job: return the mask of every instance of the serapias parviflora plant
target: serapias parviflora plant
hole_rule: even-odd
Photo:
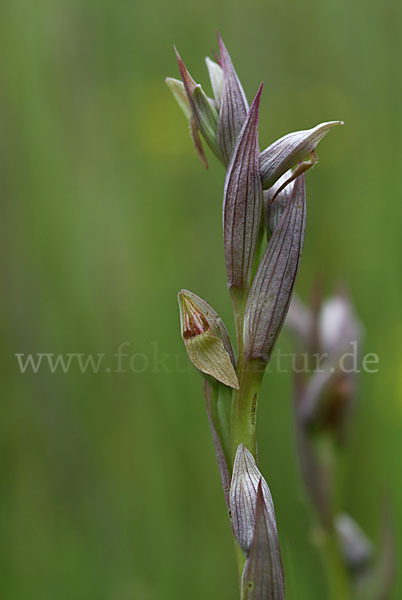
[[[317,280],[312,297],[311,307],[305,306],[295,294],[292,299],[285,325],[294,338],[296,347],[294,371],[294,409],[298,455],[304,484],[317,518],[315,528],[311,539],[315,541],[326,566],[333,599],[353,597],[357,600],[384,600],[390,597],[395,563],[392,522],[388,502],[384,499],[380,541],[376,548],[353,518],[343,508],[341,477],[343,454],[347,441],[357,397],[358,379],[360,371],[356,363],[361,353],[363,328],[358,319],[349,296],[344,286],[340,286],[336,294],[324,300],[321,288]]]
[[[241,599],[246,600],[280,600],[285,598],[285,584],[273,503],[270,491],[257,465],[256,424],[258,395],[264,373],[287,313],[302,253],[306,216],[305,172],[317,161],[315,150],[320,140],[342,121],[324,122],[313,128],[285,135],[260,152],[258,137],[258,125],[262,83],[250,106],[226,48],[219,37],[220,54],[216,61],[206,58],[213,94],[210,98],[193,79],[176,50],[181,80],[169,78],[165,80],[187,117],[195,149],[206,167],[207,161],[202,142],[206,143],[226,169],[223,200],[223,230],[227,283],[233,305],[237,343],[236,356],[227,331],[219,315],[202,298],[186,290],[179,292],[181,332],[190,360],[203,376],[207,411],[237,552]]]

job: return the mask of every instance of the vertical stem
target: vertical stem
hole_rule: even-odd
[[[239,389],[233,391],[232,401],[230,431],[231,453],[231,459],[233,465],[237,449],[240,443],[244,444],[256,459],[256,415],[258,394],[263,374],[262,368],[256,369],[256,364],[251,362],[244,362],[244,357],[242,354],[238,367]],[[242,598],[242,578],[245,562],[245,557],[236,540],[235,543],[237,564],[238,568],[239,584],[240,593]]]
[[[260,362],[252,361],[245,361],[243,332],[244,324],[244,315],[248,293],[248,289],[241,289],[232,287],[230,291],[234,310],[238,354],[237,365],[237,374],[239,382],[239,390],[233,390],[231,411],[230,432],[231,461],[233,465],[238,445],[242,444],[248,448],[255,458],[257,458],[256,445],[256,415],[258,395],[264,371]],[[234,540],[235,544],[239,581],[240,594],[242,594],[242,578],[245,562],[245,557],[236,540]]]
[[[239,379],[239,390],[235,390],[233,394],[231,416],[231,453],[233,462],[239,444],[244,444],[256,459],[256,416],[258,395],[263,375],[263,370],[257,361],[247,361],[243,366]]]
[[[246,561],[244,554],[235,538],[233,538],[235,547],[236,556],[238,572],[238,580],[240,592],[242,589],[242,580],[243,572],[245,564],[245,559]]]
[[[335,529],[333,527],[323,532],[321,547],[323,551],[322,556],[327,572],[329,582],[330,598],[333,600],[352,600],[353,596],[350,579],[341,553]]]
[[[248,290],[240,288],[232,287],[230,293],[233,305],[236,330],[236,337],[238,354],[237,365],[237,372],[238,378],[240,377],[243,369],[244,355],[244,341],[243,337],[244,317],[245,310],[248,292]]]
[[[235,390],[233,394],[231,414],[231,445],[232,463],[234,460],[239,443],[244,444],[256,458],[256,415],[258,394],[262,379],[264,369],[260,362],[250,360],[245,362],[243,333],[245,308],[248,294],[248,290],[232,287],[230,291],[233,303],[236,328],[237,345],[238,349],[237,374],[239,382],[239,390]]]
[[[322,559],[327,572],[330,596],[331,600],[350,600],[354,597],[352,583],[341,550],[335,526],[335,517],[338,512],[338,506],[339,502],[337,486],[338,479],[337,474],[338,460],[339,456],[334,445],[332,438],[327,435],[320,435],[313,444],[310,434],[310,441],[319,468],[316,474],[320,481],[324,483],[327,493],[323,504],[314,504],[321,523],[319,535],[317,541]]]

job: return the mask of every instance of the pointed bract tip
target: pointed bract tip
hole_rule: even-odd
[[[181,58],[177,48],[175,44],[174,43],[173,47],[176,58],[176,60],[177,60],[179,64],[181,60]]]
[[[257,493],[256,503],[260,503],[259,502],[264,504],[264,498],[262,481],[262,477],[261,477],[258,484]]]
[[[179,68],[182,79],[188,94],[191,94],[196,86],[196,82],[192,78],[185,65],[175,45],[174,47],[175,53]]]
[[[261,82],[256,95],[251,105],[250,110],[251,110],[256,107],[259,108],[260,101],[264,83],[265,82]]]
[[[221,60],[223,60],[224,55],[229,56],[229,52],[228,52],[223,40],[219,33],[216,35],[218,36],[219,50],[221,54]]]
[[[222,48],[224,48],[224,44],[222,38],[218,29],[216,29],[216,35],[218,43],[219,49],[219,53],[215,52],[214,53],[214,57],[220,66],[223,68],[222,52]]]
[[[219,46],[220,54],[220,58],[223,66],[227,59],[231,61],[229,53],[226,47],[220,34],[217,31],[217,35]]]
[[[183,67],[186,71],[186,69],[179,53],[176,46],[174,44],[174,50],[177,62],[179,66],[180,71],[181,73]]]

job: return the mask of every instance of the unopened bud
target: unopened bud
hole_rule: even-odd
[[[198,155],[206,168],[208,168],[208,165],[199,135],[199,131],[195,121],[183,82],[173,78],[166,78],[165,81],[179,105],[183,111],[189,122],[190,132],[194,146]]]
[[[373,554],[373,546],[371,542],[355,521],[346,513],[338,514],[335,520],[336,531],[338,536],[340,547],[346,563],[351,570],[360,572],[366,568]]]
[[[176,55],[183,83],[189,106],[196,125],[207,143],[215,154],[220,158],[220,154],[216,138],[216,134],[218,122],[218,111],[215,102],[208,97],[203,90],[200,84],[198,84],[193,80],[176,49]]]
[[[324,302],[320,311],[318,325],[319,337],[321,350],[331,354],[344,352],[353,342],[358,342],[361,336],[361,326],[354,312],[351,302],[345,293],[341,293],[331,298]]]
[[[236,142],[247,116],[248,110],[248,103],[242,86],[233,65],[229,54],[220,36],[218,36],[220,49],[220,60],[223,70],[222,96],[219,115],[219,119],[217,131],[217,139],[220,151],[224,164],[228,166]]]
[[[207,56],[205,60],[207,66],[215,100],[217,110],[219,111],[220,109],[222,97],[223,75],[223,70],[221,66],[214,61],[213,61]]]
[[[177,102],[183,111],[188,120],[192,115],[191,107],[190,106],[184,86],[183,82],[178,80],[174,78],[166,77],[165,82],[171,91]]]
[[[223,216],[224,232],[224,245],[228,284],[229,288],[247,289],[251,280],[253,262],[258,240],[260,214],[261,216],[262,191],[258,158],[258,125],[260,100],[262,89],[261,85],[253,102],[235,145],[225,179]]]
[[[239,385],[234,366],[234,359],[233,352],[228,334],[224,325],[218,314],[203,300],[199,297],[186,290],[182,290],[178,297],[179,302],[182,337],[189,357],[194,366],[203,373],[230,387],[238,389]]]
[[[261,176],[264,189],[268,189],[289,169],[295,166],[300,162],[310,158],[317,145],[322,139],[333,127],[343,124],[341,121],[334,121],[319,124],[312,129],[294,132],[286,135],[276,141],[260,153],[260,164]],[[304,163],[304,172],[309,166],[313,166],[314,161]]]
[[[246,600],[285,600],[285,587],[283,566],[276,531],[273,527],[267,508],[264,497],[262,481],[260,479],[257,490],[254,533],[248,557],[244,568],[242,580],[242,597]]]
[[[275,343],[285,319],[300,261],[304,237],[306,213],[306,204],[304,175],[300,175],[292,185],[291,193],[284,210],[264,253],[251,287],[246,306],[244,324],[244,341],[245,353],[248,358],[261,360],[266,364],[269,360]]]
[[[245,553],[248,553],[254,536],[257,493],[258,486],[260,482],[265,506],[269,520],[270,526],[273,531],[273,535],[277,536],[276,527],[275,515],[272,497],[268,486],[257,466],[254,458],[250,451],[241,443],[237,450],[233,468],[233,472],[230,491],[230,503],[233,532],[240,546]]]

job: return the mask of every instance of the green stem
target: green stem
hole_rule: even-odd
[[[237,372],[239,383],[239,390],[234,390],[232,398],[231,421],[230,429],[232,462],[234,461],[235,455],[239,444],[244,444],[256,458],[256,415],[258,394],[262,379],[264,369],[260,362],[250,360],[245,362],[243,333],[244,325],[244,316],[248,290],[232,287],[230,291],[233,303],[236,328],[237,345],[238,349]]]
[[[253,361],[245,361],[243,332],[244,326],[244,316],[247,298],[248,290],[232,287],[230,291],[233,303],[236,331],[238,355],[237,364],[237,374],[239,382],[239,390],[233,390],[230,423],[230,437],[231,459],[233,464],[239,444],[244,444],[256,459],[256,419],[257,401],[264,370],[259,362]],[[242,577],[245,561],[244,555],[235,539],[235,544],[240,590],[242,589]]]
[[[240,376],[243,368],[244,356],[244,341],[243,337],[244,317],[245,310],[248,293],[247,289],[232,287],[230,293],[233,305],[236,330],[236,337],[238,354],[237,365],[237,371],[238,377]]]
[[[244,444],[256,458],[256,416],[258,396],[263,374],[263,370],[260,363],[256,361],[248,361],[242,365],[241,373],[238,374],[239,378],[239,390],[233,391],[231,417],[231,446],[232,462],[234,460],[239,444]]]
[[[256,415],[258,394],[263,374],[263,370],[260,364],[253,361],[244,362],[244,357],[242,357],[238,373],[240,388],[233,391],[232,401],[230,431],[231,452],[232,464],[234,461],[237,449],[240,443],[244,444],[257,460],[256,433]],[[245,556],[235,540],[236,555],[238,568],[240,593],[242,598],[242,578],[245,562]]]
[[[245,556],[238,543],[236,539],[234,538],[233,537],[235,547],[236,557],[237,562],[238,574],[239,589],[241,590],[242,588],[242,580],[243,572],[245,564]]]
[[[323,532],[320,546],[322,550],[322,556],[326,569],[329,583],[330,597],[333,600],[352,600],[353,594],[351,584],[340,549],[335,529],[332,528]]]
[[[330,435],[320,435],[315,440],[313,447],[317,461],[320,467],[318,476],[325,481],[328,488],[328,495],[324,512],[320,506],[315,507],[321,522],[320,531],[317,541],[327,573],[331,600],[350,600],[354,597],[352,585],[345,561],[341,551],[335,525],[335,516],[338,512],[338,507],[340,502],[338,486],[339,480],[338,474],[339,462],[339,454]]]

